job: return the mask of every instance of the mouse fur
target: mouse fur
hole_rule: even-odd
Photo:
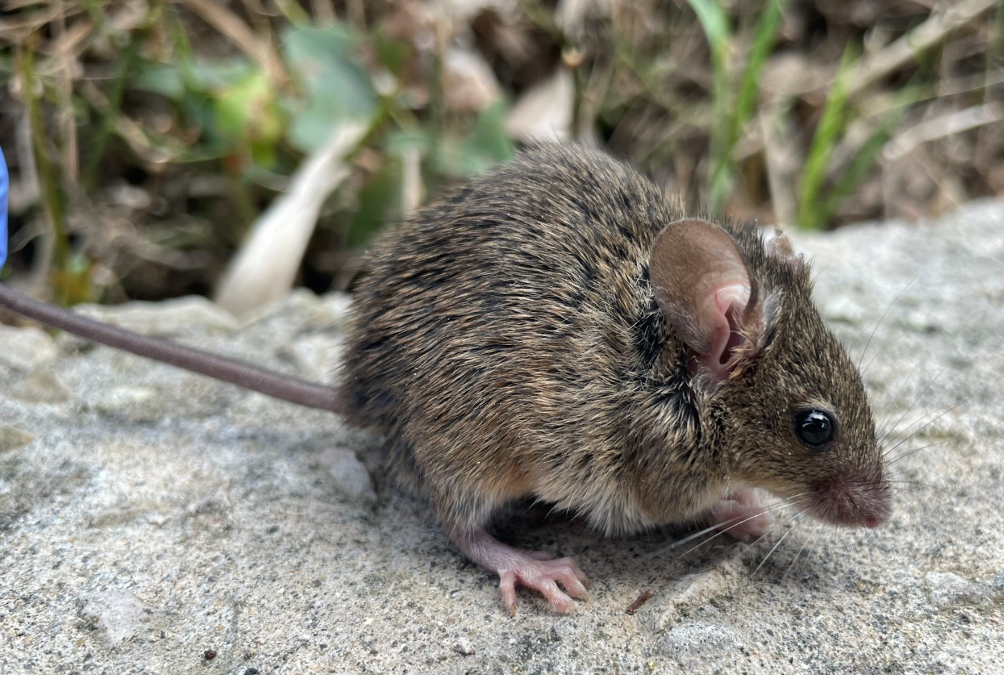
[[[546,144],[533,147],[505,166],[458,189],[373,246],[369,273],[358,286],[340,391],[348,420],[384,433],[391,453],[390,469],[400,482],[426,494],[446,528],[485,527],[500,508],[519,498],[533,497],[580,515],[604,534],[624,534],[657,525],[695,519],[724,497],[750,486],[807,502],[821,516],[828,507],[834,521],[881,521],[887,512],[887,488],[864,390],[856,370],[812,305],[809,267],[782,238],[766,246],[757,228],[727,222],[718,224],[740,248],[759,289],[763,317],[749,354],[723,382],[694,369],[692,351],[668,323],[654,295],[649,265],[654,243],[666,226],[685,217],[680,205],[626,164],[584,147]],[[814,403],[838,413],[840,441],[826,453],[814,453],[799,445],[790,428],[793,407]],[[841,487],[842,506],[812,493],[828,481]]]

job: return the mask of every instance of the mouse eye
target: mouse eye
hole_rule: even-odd
[[[796,412],[794,419],[795,427],[795,433],[798,439],[807,446],[814,449],[820,449],[834,439],[835,433],[835,425],[829,413],[818,410],[810,409]]]

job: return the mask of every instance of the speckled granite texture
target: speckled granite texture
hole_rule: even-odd
[[[890,432],[888,444],[897,460],[895,512],[889,525],[874,531],[846,531],[788,518],[752,549],[717,538],[687,553],[668,531],[609,541],[564,518],[519,512],[498,531],[507,542],[573,556],[592,580],[590,601],[571,616],[557,616],[542,599],[523,593],[515,619],[504,613],[494,579],[462,558],[438,528],[422,501],[400,493],[382,479],[379,439],[346,431],[331,414],[304,410],[124,354],[32,329],[0,327],[0,673],[296,674],[301,673],[1004,673],[1004,203],[975,204],[933,223],[850,227],[835,234],[795,238],[816,260],[817,303],[854,355],[860,355],[881,316],[862,361],[878,417]],[[329,378],[336,364],[346,298],[299,295],[241,325],[202,300],[91,310],[106,319],[318,379]],[[653,596],[631,616],[624,610],[646,590]]]

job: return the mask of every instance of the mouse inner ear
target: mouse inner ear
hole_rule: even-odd
[[[727,379],[742,359],[755,353],[749,337],[762,325],[762,304],[759,299],[757,285],[744,256],[730,235],[712,223],[697,219],[688,219],[670,223],[657,238],[650,260],[650,274],[656,300],[666,320],[696,355],[700,363],[720,380]]]

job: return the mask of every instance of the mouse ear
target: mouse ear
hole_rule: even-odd
[[[730,235],[712,223],[697,219],[688,219],[671,223],[660,234],[655,243],[650,262],[650,274],[656,300],[667,321],[698,356],[698,360],[718,379],[724,380],[731,374],[744,352],[750,353],[752,347],[748,337],[762,322],[762,304],[759,300],[757,285],[744,256]]]

